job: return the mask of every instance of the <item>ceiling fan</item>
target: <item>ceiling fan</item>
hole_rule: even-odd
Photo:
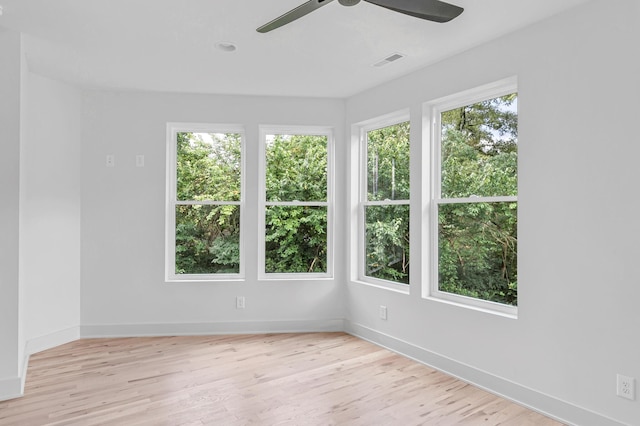
[[[464,9],[460,7],[438,0],[363,0],[369,3],[373,4],[401,13],[423,19],[438,22],[447,22],[455,18],[461,14]],[[305,3],[291,10],[257,29],[258,32],[265,33],[273,30],[300,18],[313,11],[333,1],[334,0],[310,0]],[[353,6],[359,3],[361,0],[338,0],[341,5],[346,6]]]

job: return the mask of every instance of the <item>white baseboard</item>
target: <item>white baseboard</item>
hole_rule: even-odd
[[[76,326],[61,330],[53,333],[28,340],[25,346],[25,354],[29,356],[42,351],[64,344],[80,339],[80,327]]]
[[[306,332],[335,332],[344,330],[344,319],[328,319],[324,320],[259,321],[240,321],[224,322],[190,323],[138,324],[86,325],[81,326],[80,331],[81,338],[108,337],[130,337],[153,336],[186,335],[229,334],[297,333]]]
[[[67,329],[61,330],[42,336],[37,337],[29,340],[25,343],[24,358],[22,365],[21,376],[0,380],[0,401],[17,398],[23,396],[27,370],[30,356],[38,352],[58,346],[67,343],[74,341],[80,338],[80,327],[72,327]]]
[[[4,379],[0,379],[0,401],[17,398],[23,396],[29,357],[35,353],[83,338],[156,336],[179,335],[236,334],[293,333],[312,332],[340,332],[344,330],[344,319],[328,319],[326,320],[257,321],[245,321],[197,323],[135,324],[87,325],[65,329],[29,340],[25,345],[25,356],[21,376]]]
[[[0,401],[8,400],[20,397],[23,395],[22,381],[20,377],[13,377],[15,378],[0,379]]]
[[[25,359],[22,376],[0,380],[0,401],[22,397],[29,355],[82,338],[157,336],[182,335],[285,333],[318,332],[336,332],[343,331],[422,363],[504,398],[512,401],[569,425],[592,426],[619,426],[623,424],[605,416],[556,398],[454,360],[360,324],[341,319],[326,319],[328,320],[254,321],[246,321],[195,323],[84,325],[79,327],[74,327],[29,340],[25,348]]]
[[[345,320],[345,332],[400,354],[499,396],[517,403],[568,425],[585,426],[624,426],[624,424],[602,415],[529,388],[438,354],[413,344],[375,330],[363,325]]]

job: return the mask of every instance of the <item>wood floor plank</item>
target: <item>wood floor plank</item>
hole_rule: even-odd
[[[237,425],[527,425],[556,426],[560,423],[389,351],[344,333],[156,337],[99,339],[83,339],[36,354],[30,359],[24,397],[0,403],[0,425],[13,426],[169,425],[174,426]]]

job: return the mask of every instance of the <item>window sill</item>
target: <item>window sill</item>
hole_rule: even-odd
[[[258,277],[258,281],[265,282],[297,281],[334,281],[334,277],[331,275],[316,275],[294,274],[274,274],[272,275],[268,274],[266,275],[262,275]]]
[[[399,284],[391,282],[386,282],[381,280],[375,282],[367,281],[360,279],[355,280],[351,280],[350,283],[355,284],[367,286],[381,289],[391,291],[402,294],[409,295],[410,291],[410,284]]]
[[[247,280],[243,277],[214,277],[207,277],[205,278],[165,278],[165,283],[168,284],[198,283],[204,283],[202,284],[210,283],[214,284],[223,283],[232,283],[243,282]]]
[[[427,296],[423,298],[426,300],[441,303],[462,308],[474,310],[480,312],[503,317],[505,318],[517,320],[518,318],[518,308],[515,306],[502,305],[494,302],[490,302],[468,298],[461,296],[452,295],[450,296],[444,296],[453,299],[460,298],[460,301],[452,300],[438,296]],[[465,299],[471,299],[467,304]]]

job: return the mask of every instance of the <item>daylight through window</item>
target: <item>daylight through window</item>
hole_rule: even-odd
[[[409,284],[409,235],[410,143],[410,126],[408,121],[366,131],[364,135],[364,149],[366,161],[365,174],[366,188],[362,188],[361,213],[363,220],[363,280],[380,280],[403,284]]]
[[[437,219],[437,259],[437,291],[511,306],[517,305],[517,189],[518,164],[517,94],[516,92],[437,111],[437,135],[436,140],[439,145],[439,153],[436,157],[437,188],[434,206]]]
[[[217,131],[175,129],[171,132],[173,148],[170,204],[168,213],[171,228],[169,246],[168,278],[181,279],[200,279],[230,277],[238,277],[241,272],[241,238],[242,180],[242,133]]]
[[[326,276],[331,273],[329,248],[330,196],[329,155],[330,137],[328,133],[321,134],[265,132],[263,145],[264,153],[264,274],[303,274],[308,277],[313,275]]]

